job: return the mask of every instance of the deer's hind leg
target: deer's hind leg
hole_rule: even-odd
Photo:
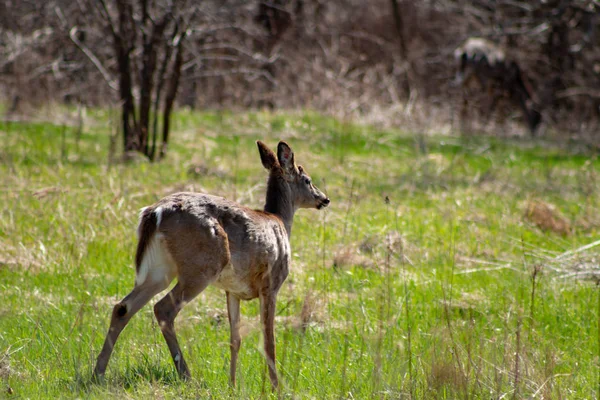
[[[115,344],[120,334],[131,319],[150,299],[168,287],[176,275],[175,265],[165,246],[165,237],[161,232],[153,236],[141,262],[141,265],[136,274],[136,284],[133,290],[120,302],[113,309],[110,326],[93,374],[97,377],[103,375],[105,371]]]
[[[170,281],[162,281],[154,282],[150,280],[136,286],[123,300],[114,306],[111,318],[110,327],[106,336],[103,347],[98,357],[94,372],[96,378],[103,376],[116,342],[120,334],[131,319],[150,299],[160,292],[168,287]]]
[[[183,307],[192,300],[217,278],[222,270],[230,262],[230,256],[226,233],[218,224],[214,224],[208,229],[197,229],[192,238],[186,241],[181,241],[182,236],[176,234],[168,237],[175,238],[173,242],[169,242],[169,249],[178,269],[178,282],[172,290],[154,306],[154,311],[161,330],[169,349],[179,375],[184,379],[189,379],[191,375],[178,343],[174,326],[174,320]]]

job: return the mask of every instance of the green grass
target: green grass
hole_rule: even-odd
[[[189,383],[179,381],[150,306],[144,307],[120,336],[103,384],[91,383],[91,373],[107,329],[112,306],[131,290],[134,280],[133,257],[138,209],[178,190],[198,190],[223,195],[255,208],[262,207],[266,177],[254,141],[260,139],[274,147],[279,139],[287,140],[318,186],[329,194],[333,204],[326,211],[304,210],[297,212],[292,240],[293,266],[279,296],[276,326],[278,365],[284,398],[599,398],[600,292],[593,282],[564,277],[583,261],[598,262],[596,247],[559,262],[554,257],[597,240],[600,227],[600,162],[593,156],[571,153],[547,143],[487,138],[427,137],[423,146],[409,133],[347,123],[313,113],[177,113],[168,159],[154,165],[141,161],[123,164],[108,156],[111,114],[96,109],[80,136],[75,128],[47,123],[0,123],[0,398],[256,398],[269,396],[256,301],[243,303],[244,335],[238,366],[238,388],[228,389],[229,335],[224,294],[211,287],[183,310],[175,323],[193,378]],[[553,204],[571,226],[569,236],[538,228],[525,211],[532,200]],[[305,331],[298,327],[302,314],[310,321]]]

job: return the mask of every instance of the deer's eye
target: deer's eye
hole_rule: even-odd
[[[305,178],[305,181],[304,181],[306,185],[310,185],[311,184],[311,180],[309,178]]]

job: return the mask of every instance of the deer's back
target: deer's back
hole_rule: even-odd
[[[244,299],[250,299],[258,296],[258,291],[266,285],[279,286],[287,275],[290,256],[289,240],[284,225],[278,217],[261,211],[253,210],[221,197],[204,194],[182,192],[165,197],[153,206],[154,210],[160,210],[162,218],[158,225],[158,232],[163,233],[173,247],[183,237],[212,244],[201,252],[225,253],[227,262],[214,284],[237,295]],[[223,245],[218,241],[212,242],[212,237],[224,237]],[[282,277],[281,282],[272,281],[273,276]],[[206,259],[223,259],[218,256]],[[198,254],[200,258],[206,255]]]

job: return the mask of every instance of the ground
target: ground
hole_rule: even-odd
[[[238,388],[228,389],[229,336],[224,293],[210,287],[182,311],[175,325],[193,377],[189,383],[180,382],[149,305],[138,314],[120,337],[103,383],[91,382],[91,373],[104,338],[113,305],[131,290],[134,280],[135,228],[139,209],[176,190],[194,190],[221,195],[255,208],[262,208],[266,178],[254,141],[260,139],[273,147],[282,138],[293,147],[297,158],[332,201],[329,209],[298,211],[291,241],[293,256],[291,272],[278,298],[276,328],[278,366],[285,398],[599,398],[600,293],[594,279],[598,274],[597,240],[600,226],[599,163],[595,156],[548,142],[439,135],[426,136],[340,121],[311,112],[275,113],[177,112],[168,158],[153,165],[140,158],[123,162],[110,149],[117,121],[112,112],[88,109],[81,132],[69,117],[60,122],[0,122],[0,294],[0,397],[37,398],[173,398],[258,398],[270,393],[262,351],[257,302],[243,303],[243,338],[238,367]],[[70,116],[70,109],[52,111]]]

